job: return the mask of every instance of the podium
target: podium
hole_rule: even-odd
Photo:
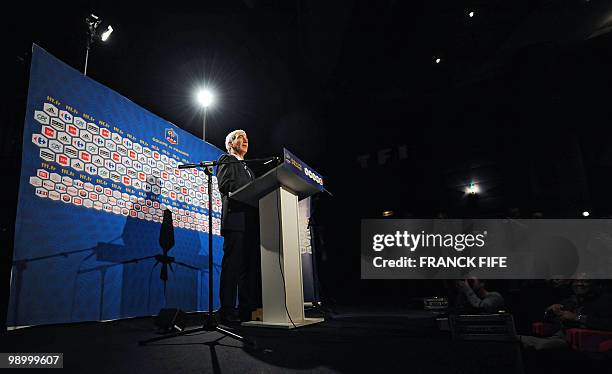
[[[252,321],[241,323],[245,326],[284,328],[288,329],[321,322],[324,318],[305,318],[303,284],[298,219],[298,201],[324,190],[322,177],[285,149],[283,162],[257,179],[230,194],[229,198],[258,208],[260,220],[260,238],[263,316],[261,321]]]

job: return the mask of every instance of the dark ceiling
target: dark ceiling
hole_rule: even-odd
[[[193,102],[193,91],[204,81],[215,89],[219,104],[209,112],[207,141],[221,147],[226,132],[239,127],[249,131],[252,157],[278,154],[284,145],[325,174],[331,186],[349,201],[364,192],[387,195],[371,206],[373,213],[399,199],[404,207],[414,203],[432,207],[428,213],[460,204],[465,185],[474,179],[486,188],[492,211],[498,213],[512,205],[543,205],[551,210],[567,190],[576,191],[575,206],[589,204],[598,193],[608,152],[601,136],[593,135],[602,121],[609,120],[610,110],[603,93],[611,79],[606,63],[611,61],[609,29],[612,25],[612,2],[608,1],[349,1],[327,2],[253,0],[191,3],[176,1],[162,5],[92,2],[21,4],[5,16],[3,27],[8,27],[10,50],[3,53],[12,66],[16,96],[15,113],[3,131],[5,154],[17,152],[22,123],[29,51],[33,42],[79,70],[83,67],[85,51],[85,18],[91,11],[113,24],[115,31],[108,43],[92,47],[88,75],[154,113],[201,137],[201,114]],[[372,175],[372,181],[351,185],[357,173]],[[391,148],[390,162],[377,162],[379,152]],[[364,156],[371,158],[367,168],[361,168],[357,159]],[[389,186],[380,179],[392,179],[396,189],[380,190]]]

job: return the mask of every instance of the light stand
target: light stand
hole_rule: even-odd
[[[197,94],[196,99],[198,103],[202,106],[203,110],[202,117],[203,115],[202,124],[203,131],[202,134],[202,140],[206,141],[206,120],[208,107],[213,103],[214,99],[212,92],[207,89],[201,89]]]
[[[204,106],[203,109],[203,130],[202,137],[205,142],[206,128],[206,122],[207,110],[208,106]]]
[[[85,21],[88,27],[86,46],[86,53],[84,71],[84,75],[87,75],[88,60],[90,48],[94,41],[94,39],[97,33],[97,29],[102,21],[98,17],[93,14],[89,15],[91,16],[86,17]]]
[[[109,38],[113,30],[112,26],[108,23],[107,28],[104,32],[100,33],[98,31],[99,26],[101,25],[102,21],[99,17],[94,14],[90,14],[85,20],[88,27],[86,45],[86,51],[84,71],[84,75],[87,75],[87,71],[89,54],[91,46],[94,44],[96,37],[104,42]]]

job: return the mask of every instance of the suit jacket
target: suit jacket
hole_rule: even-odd
[[[241,187],[254,180],[254,173],[245,163],[235,163],[225,164],[217,166],[217,176],[219,189],[222,196],[222,202],[223,206],[222,213],[222,230],[241,231],[246,231],[247,223],[249,217],[253,210],[251,207],[234,200],[228,198],[229,193],[237,190]],[[224,154],[219,159],[220,162],[229,161],[236,161],[238,160],[234,155]]]

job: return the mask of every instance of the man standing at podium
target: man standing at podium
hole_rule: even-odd
[[[234,200],[229,199],[228,195],[254,180],[254,173],[246,164],[238,161],[243,160],[248,150],[248,140],[246,132],[242,130],[236,130],[231,132],[226,136],[225,145],[228,152],[219,158],[219,162],[231,162],[226,164],[220,164],[217,169],[217,176],[223,204],[221,234],[224,238],[222,266],[220,278],[220,300],[221,304],[220,315],[222,322],[236,322],[250,320],[251,312],[258,306],[258,297],[261,281],[257,279],[259,261],[257,256],[259,252],[257,236],[258,231],[257,220],[257,213],[253,208]],[[239,311],[239,320],[235,313],[236,290],[238,291]]]

